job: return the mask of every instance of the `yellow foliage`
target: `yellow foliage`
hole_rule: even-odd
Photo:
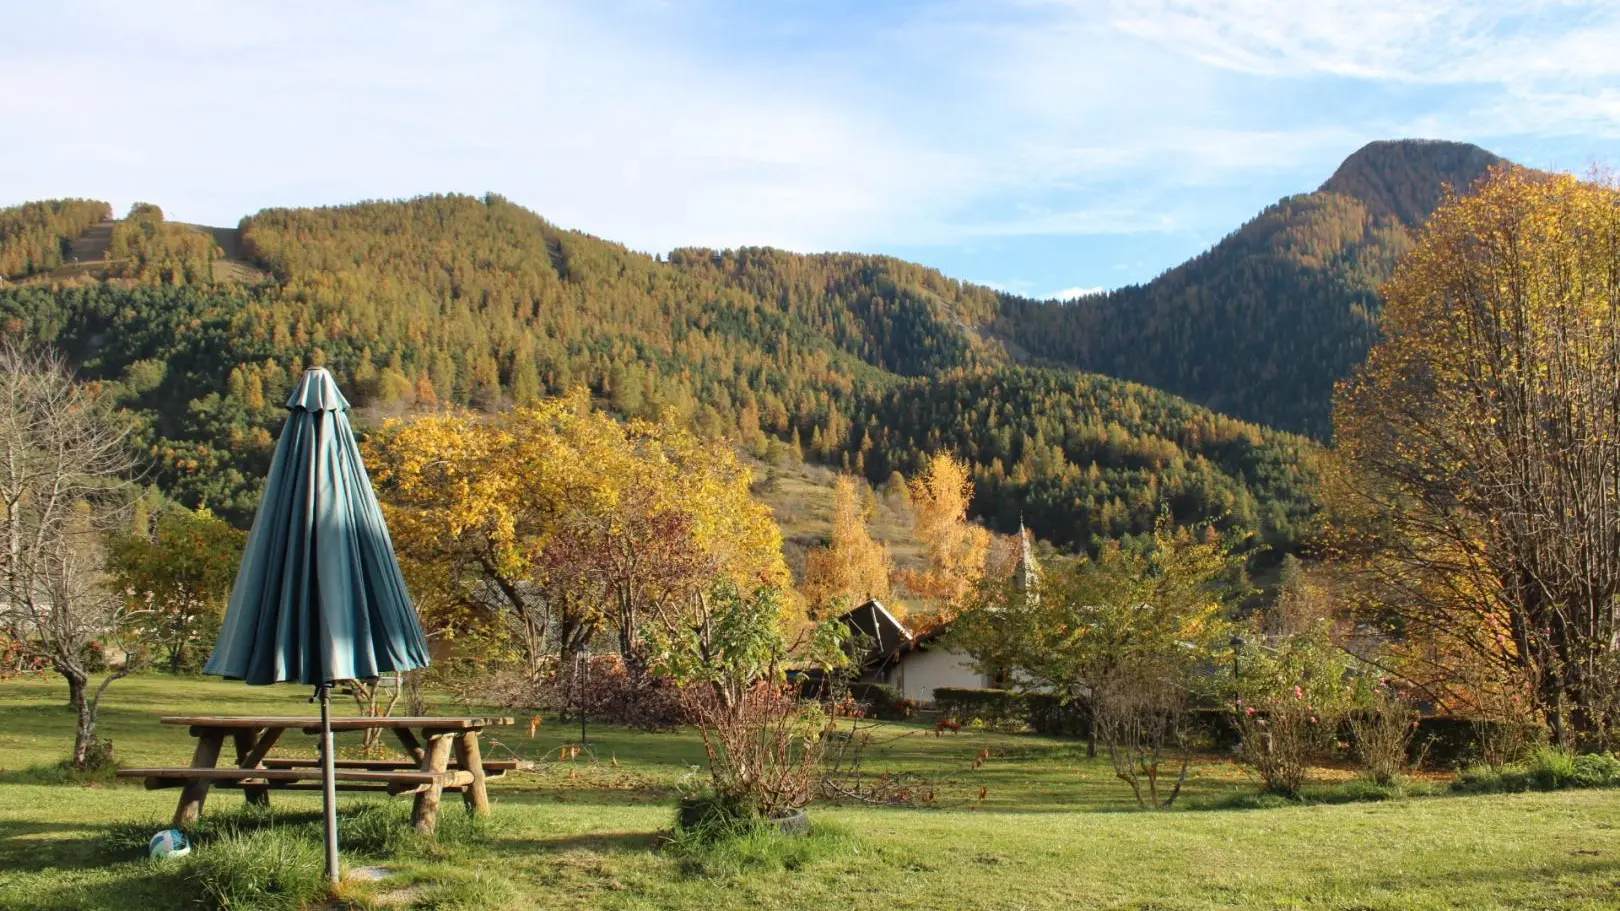
[[[540,612],[569,609],[568,623],[634,622],[651,610],[680,610],[681,602],[723,577],[748,590],[764,585],[786,586],[789,576],[781,552],[781,536],[767,508],[750,496],[750,473],[727,446],[706,442],[669,423],[621,422],[592,409],[587,391],[493,416],[454,412],[389,423],[367,442],[367,456],[399,551],[420,599],[479,611],[493,606],[524,615],[523,647],[533,661],[557,618]],[[457,614],[447,622],[476,622]]]
[[[910,482],[909,488],[915,522],[915,532],[925,549],[927,568],[923,571],[905,571],[900,579],[908,589],[927,601],[936,615],[943,620],[954,614],[985,575],[991,537],[987,530],[968,521],[967,514],[974,488],[967,465],[950,454],[942,452],[931,457],[926,472]]]
[[[845,475],[837,478],[831,539],[827,547],[814,549],[808,554],[806,570],[802,591],[812,613],[823,617],[839,600],[851,608],[870,599],[884,599],[889,597],[892,560],[887,546],[873,538],[867,528],[867,514],[862,504],[855,478]]]
[[[1387,287],[1382,342],[1336,395],[1336,464],[1322,474],[1334,516],[1330,543],[1373,616],[1401,635],[1404,672],[1440,701],[1464,705],[1492,692],[1518,693],[1528,685],[1554,729],[1596,730],[1620,720],[1604,720],[1595,699],[1609,684],[1596,670],[1618,633],[1612,604],[1620,593],[1620,491],[1612,480],[1620,457],[1620,341],[1614,332],[1620,304],[1620,194],[1611,184],[1509,168],[1496,170],[1469,195],[1451,199],[1436,212],[1419,243]]]

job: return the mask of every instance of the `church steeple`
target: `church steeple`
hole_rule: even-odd
[[[1020,591],[1031,592],[1037,588],[1039,580],[1039,568],[1033,553],[1033,540],[1023,522],[1021,513],[1018,532],[1020,550],[1018,566],[1016,570],[1016,583]]]

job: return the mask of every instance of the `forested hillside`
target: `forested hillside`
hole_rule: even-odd
[[[1377,335],[1378,291],[1443,195],[1445,185],[1465,189],[1500,159],[1470,144],[1400,140],[1374,143],[1353,154],[1318,191],[1280,200],[1205,253],[1150,282],[1067,303],[1041,303],[1006,297],[998,329],[1030,352],[1071,366],[1145,383],[1240,418],[1326,439],[1333,384],[1361,362]]]
[[[70,243],[90,227],[111,214],[110,206],[106,202],[78,199],[65,199],[30,203],[0,210],[0,280],[21,277],[50,270],[64,263]]]
[[[56,343],[139,418],[155,481],[187,504],[205,503],[239,524],[250,517],[289,386],[307,365],[332,367],[366,419],[449,405],[495,410],[584,384],[621,416],[654,416],[670,409],[705,435],[731,437],[759,458],[808,460],[864,472],[875,484],[919,468],[927,452],[955,448],[975,465],[983,489],[978,506],[993,524],[1008,525],[1022,503],[1037,534],[1074,544],[1146,530],[1162,503],[1181,521],[1212,520],[1287,547],[1305,495],[1297,471],[1280,481],[1216,451],[1218,442],[1250,437],[1264,464],[1288,462],[1304,443],[1232,422],[1150,389],[1064,372],[1005,369],[1007,352],[982,329],[1003,302],[994,293],[891,258],[853,255],[804,256],[763,249],[674,251],[666,261],[555,226],[499,197],[435,196],[323,209],[269,210],[244,220],[237,236],[242,254],[274,279],[258,286],[216,281],[207,264],[220,253],[207,233],[164,223],[155,208],[140,207],[113,229],[129,267],[105,282],[33,283],[0,291],[0,310],[12,330]]]
[[[1060,544],[1090,546],[1101,540],[1150,533],[1162,509],[1181,525],[1207,523],[1256,535],[1250,546],[1288,547],[1303,532],[1311,514],[1311,443],[1302,438],[1238,421],[1134,383],[1069,371],[1017,367],[988,370],[967,370],[904,382],[857,403],[853,421],[863,434],[848,443],[845,458],[875,477],[892,469],[906,471],[924,453],[948,448],[975,468],[975,510],[1001,531],[1012,532],[1021,520]]]

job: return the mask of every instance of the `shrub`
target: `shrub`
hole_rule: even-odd
[[[789,650],[779,623],[783,614],[780,590],[764,586],[746,595],[729,582],[720,582],[697,604],[698,614],[692,625],[669,624],[649,638],[661,670],[680,682],[684,714],[697,727],[708,759],[712,792],[767,819],[789,815],[822,793],[838,763],[852,750],[858,752],[865,740],[838,728],[847,700],[832,700],[828,705],[800,700],[797,686],[787,680],[781,666]],[[837,622],[818,625],[801,648],[808,663],[828,672],[848,668],[848,628]]]
[[[1054,694],[1034,693],[1023,696],[1027,709],[1027,719],[1029,726],[1034,732],[1048,736],[1084,738],[1092,735],[1093,719],[1092,707],[1086,701],[1079,699],[1063,700]]]
[[[1333,726],[1324,724],[1313,708],[1301,700],[1294,704],[1281,700],[1266,702],[1260,711],[1249,705],[1239,721],[1241,734],[1240,754],[1243,760],[1260,779],[1262,791],[1290,798],[1298,797],[1307,779],[1311,759],[1326,747]]]
[[[1481,720],[1475,720],[1471,724],[1479,757],[1487,764],[1498,768],[1519,760],[1527,749],[1539,743],[1544,729],[1539,725],[1524,723]]]
[[[987,726],[1002,728],[1021,727],[1027,723],[1029,712],[1026,699],[1023,695],[1003,689],[987,688],[941,687],[934,690],[934,704],[942,715],[964,724],[980,721]]]
[[[1520,760],[1526,749],[1540,742],[1543,732],[1542,726],[1533,723],[1462,718],[1451,716],[1431,716],[1421,718],[1411,743],[1411,758],[1415,760],[1420,753],[1428,767],[1457,768],[1477,759],[1490,767],[1501,768]]]
[[[1262,790],[1292,798],[1298,797],[1305,782],[1311,760],[1325,752],[1335,738],[1340,721],[1349,709],[1354,693],[1345,683],[1349,668],[1349,656],[1331,643],[1331,626],[1326,623],[1281,641],[1273,648],[1251,650],[1241,682],[1243,711],[1236,716],[1241,733],[1240,757],[1261,780]]]
[[[685,694],[685,709],[698,728],[709,760],[713,791],[725,801],[746,804],[754,814],[769,817],[786,815],[804,806],[821,793],[830,765],[840,750],[829,750],[837,725],[837,715],[824,712],[817,703],[801,703],[791,685],[764,680],[726,699],[706,685],[692,686]],[[850,741],[839,739],[840,748]]]
[[[1551,747],[1543,747],[1532,751],[1526,763],[1526,772],[1532,786],[1539,790],[1555,790],[1565,786],[1575,778],[1575,756],[1565,751]]]
[[[871,683],[852,683],[847,686],[848,695],[865,708],[869,717],[885,720],[902,720],[910,716],[915,710],[915,704],[912,700],[906,699],[898,688],[890,685]]]
[[[1381,686],[1367,705],[1347,716],[1351,748],[1367,780],[1379,785],[1393,785],[1404,774],[1409,764],[1421,763],[1421,755],[1414,760],[1409,750],[1419,721],[1418,713],[1396,695]]]
[[[1574,758],[1569,781],[1573,787],[1602,787],[1620,784],[1620,759],[1610,753],[1580,754]]]

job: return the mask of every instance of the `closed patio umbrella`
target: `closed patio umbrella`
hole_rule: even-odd
[[[292,411],[280,436],[218,640],[204,672],[259,685],[293,680],[315,686],[321,703],[321,748],[328,873],[334,883],[338,877],[333,746],[330,724],[330,688],[334,682],[426,667],[428,650],[346,413],[349,406],[326,369],[307,370],[286,405]]]

